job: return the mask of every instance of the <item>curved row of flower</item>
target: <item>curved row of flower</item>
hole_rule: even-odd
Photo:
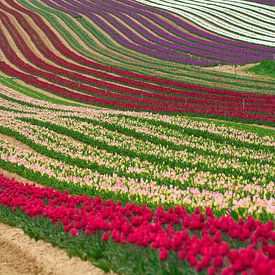
[[[75,19],[68,14],[48,6],[44,5],[42,1],[32,0],[30,1],[20,0],[19,3],[28,9],[30,9],[42,16],[46,21],[51,26],[69,43],[72,49],[102,64],[115,66],[147,74],[161,76],[164,72],[166,78],[196,83],[219,87],[222,85],[232,90],[239,90],[253,92],[259,92],[267,89],[271,92],[274,87],[264,81],[256,80],[250,77],[243,77],[238,79],[237,84],[233,75],[219,73],[207,70],[203,68],[184,66],[178,63],[157,59],[142,53],[135,52],[127,48],[117,44],[111,37],[106,34],[90,20],[87,18],[82,18],[78,21],[80,24],[75,23]],[[210,39],[203,39],[203,45],[208,41],[209,46],[212,45],[212,50],[218,46],[223,41],[215,42],[219,40]],[[242,48],[241,52],[252,53],[257,54],[258,50]],[[231,45],[226,44],[226,47],[236,53],[235,44]],[[195,38],[201,37],[203,34],[198,34]],[[265,56],[262,50],[260,56]],[[189,40],[195,41],[190,36]],[[239,46],[236,51],[240,52]],[[171,28],[170,32],[174,33]],[[190,28],[189,32],[193,32]],[[180,34],[176,36],[184,36]],[[153,13],[154,17],[157,14]]]
[[[64,118],[58,118],[44,115],[43,122],[49,122],[52,126],[63,127],[72,131],[78,132],[79,136],[84,135],[94,141],[97,141],[103,143],[108,147],[118,148],[118,152],[119,154],[119,149],[128,150],[130,155],[134,155],[141,156],[142,154],[150,156],[154,156],[155,159],[159,159],[163,161],[175,163],[183,167],[189,164],[194,167],[198,166],[202,170],[206,169],[226,172],[222,168],[231,168],[236,175],[240,173],[245,177],[246,174],[255,173],[261,175],[261,171],[265,174],[267,171],[269,165],[263,159],[263,163],[259,160],[255,163],[249,163],[249,160],[240,159],[233,155],[227,154],[221,155],[218,150],[213,152],[210,157],[208,148],[212,146],[211,142],[205,140],[202,144],[202,150],[196,150],[195,144],[198,140],[189,136],[186,138],[190,140],[190,142],[187,146],[183,143],[181,147],[176,145],[180,145],[167,140],[170,133],[166,133],[167,137],[159,139],[148,135],[147,134],[148,140],[142,139],[137,139],[132,136],[129,136],[122,133],[117,133],[116,129],[112,130],[108,130],[108,123],[104,128],[104,124],[100,125],[95,125],[92,123],[82,122],[77,119],[72,119],[68,117]],[[272,155],[262,151],[257,151],[252,154],[252,157],[254,154],[254,159],[259,159],[258,156],[263,155],[267,158],[272,159]],[[225,144],[221,150],[221,151],[225,151],[227,146]],[[128,131],[129,128],[124,128],[119,131]],[[241,149],[239,148],[232,148],[233,152]],[[16,128],[20,129],[21,121]],[[166,138],[167,144],[162,143]],[[38,117],[39,121],[33,123],[38,123],[42,119]],[[183,139],[186,137],[183,135],[179,135]],[[43,124],[47,127],[46,123]],[[12,128],[16,125],[10,127]]]
[[[79,15],[84,14],[93,20],[99,27],[103,29],[121,44],[134,50],[158,57],[162,59],[173,60],[196,65],[206,65],[222,63],[236,63],[253,62],[262,57],[258,55],[260,52],[253,56],[251,51],[244,49],[241,50],[235,46],[230,47],[225,44],[200,39],[193,35],[172,26],[172,24],[155,15],[152,11],[147,11],[147,6],[137,7],[133,1],[120,1],[115,3],[117,8],[116,11],[112,9],[114,2],[110,0],[108,1],[90,1],[88,0],[79,2],[74,0],[68,1],[59,0],[54,2],[49,0],[43,0],[47,5],[65,12],[77,12]],[[267,59],[271,58],[271,52],[262,52]],[[191,59],[186,53],[193,55]],[[188,12],[190,18],[192,10]],[[229,41],[232,45],[234,41]],[[234,51],[229,50],[232,47]]]
[[[11,1],[9,4],[16,9],[12,10],[2,4],[1,8],[14,15],[31,38],[33,43],[36,44],[39,49],[42,49],[35,43],[41,43],[41,38],[22,16],[22,14],[27,15],[34,20],[37,25],[46,33],[50,41],[61,54],[79,64],[77,67],[75,64],[69,63],[64,60],[61,61],[59,56],[54,55],[50,52],[43,51],[42,54],[48,58],[56,62],[63,67],[71,69],[75,71],[90,75],[94,75],[98,78],[103,78],[113,82],[118,82],[125,83],[129,85],[148,89],[154,91],[159,87],[154,88],[146,82],[168,86],[171,88],[177,88],[171,92],[177,95],[176,89],[180,90],[179,94],[188,95],[183,93],[186,89],[198,92],[209,93],[219,95],[228,96],[227,100],[234,101],[233,97],[240,97],[237,102],[240,102],[243,97],[247,97],[255,99],[251,102],[258,102],[254,100],[264,100],[264,102],[268,104],[272,98],[271,96],[248,93],[240,93],[235,91],[231,91],[218,89],[211,89],[204,87],[184,83],[140,74],[109,66],[102,65],[76,54],[69,50],[66,46],[50,28],[43,21],[39,16],[30,10],[26,9],[19,5]],[[16,29],[12,27],[12,22],[5,17],[3,23],[8,27],[10,23],[12,29],[10,33],[15,32],[19,38],[21,33],[16,32]],[[159,90],[160,93],[169,93],[169,90]],[[114,74],[118,74],[124,77],[116,78],[115,79]],[[17,12],[18,11],[22,12],[20,18]],[[25,42],[20,39],[20,44]],[[43,47],[48,47],[42,43]],[[131,78],[130,83],[128,78]],[[99,72],[97,71],[102,71],[105,73]],[[219,100],[223,100],[220,97]]]
[[[233,32],[234,31],[242,34],[246,36],[252,37],[252,32],[258,38],[262,37],[261,40],[274,40],[270,37],[274,37],[274,32],[272,26],[275,22],[274,17],[275,19],[274,13],[272,9],[262,9],[259,7],[256,9],[247,4],[246,9],[238,7],[237,13],[233,8],[225,5],[226,3],[220,1],[208,2],[207,6],[204,1],[194,1],[184,0],[182,1],[177,1],[177,8],[181,9],[186,7],[190,7],[195,11],[211,13],[209,18],[210,22],[213,15],[218,21],[222,19],[223,23],[222,27],[226,29],[230,29],[228,22],[230,22],[230,26]],[[164,0],[165,4],[174,6],[176,3],[172,0]],[[256,11],[258,12],[258,16],[254,16]],[[245,16],[244,14],[248,15],[250,16]],[[239,28],[242,28],[241,32]],[[200,13],[196,15],[200,15]]]
[[[264,34],[266,30],[273,31],[272,24],[275,23],[273,11],[268,9],[264,6],[258,5],[247,5],[247,3],[243,3],[243,1],[236,1],[232,2],[215,0],[211,0],[207,2],[211,4],[213,8],[218,11],[222,8],[226,8],[224,10],[227,15],[231,12],[231,15],[238,18],[243,19],[253,25],[255,24],[255,19],[259,18],[261,22],[261,26],[262,26],[261,30],[262,30]],[[205,6],[205,2],[200,0],[196,0],[196,2],[200,7],[200,5]],[[190,3],[190,1],[189,0],[185,0],[182,2],[186,3]],[[181,2],[182,1],[177,2],[180,4]],[[256,26],[257,28],[260,26]]]
[[[183,135],[186,142],[187,142],[189,130],[191,130],[191,136],[201,138],[197,141],[202,144],[204,140],[201,137],[211,138],[210,135],[216,135],[217,139],[230,140],[230,142],[226,145],[228,149],[226,153],[229,153],[233,141],[243,142],[247,144],[255,145],[274,146],[274,140],[273,136],[265,135],[259,135],[254,131],[242,130],[222,124],[218,125],[214,121],[198,120],[178,115],[171,116],[167,115],[144,112],[116,111],[92,109],[88,107],[63,106],[58,104],[53,104],[27,96],[16,90],[8,87],[6,85],[0,84],[0,94],[3,98],[2,105],[7,107],[9,106],[13,106],[23,111],[24,106],[29,112],[36,113],[49,109],[60,116],[70,115],[72,117],[78,117],[78,119],[87,117],[108,122],[123,126],[124,124],[138,132],[141,128],[146,129],[141,132],[150,131],[150,134],[157,135],[163,132],[162,126],[164,127],[166,132],[169,133],[169,137],[173,136],[178,137],[175,131],[179,131],[182,138]],[[238,152],[236,156],[241,156],[246,149],[242,148],[242,152]],[[253,151],[246,151],[248,155],[252,156],[254,155]],[[199,135],[195,136],[195,131],[199,131]],[[216,146],[215,150],[219,150],[219,153],[223,153]],[[182,140],[177,140],[177,142],[185,142]],[[177,130],[173,130],[175,125]],[[199,144],[195,145],[200,148]],[[67,114],[68,110],[71,114]],[[213,143],[211,146],[215,146]],[[258,159],[260,156],[256,156]],[[208,149],[211,150],[210,146]]]
[[[108,242],[110,237],[116,243],[124,244],[128,243],[136,246],[149,247],[153,250],[158,250],[160,261],[169,260],[169,253],[176,253],[179,260],[179,265],[185,261],[197,271],[208,270],[209,275],[219,271],[227,274],[239,272],[250,272],[258,274],[271,274],[275,271],[274,266],[275,248],[274,244],[275,240],[274,223],[270,221],[264,224],[250,217],[246,220],[240,219],[237,223],[231,216],[225,216],[218,218],[214,216],[210,208],[206,208],[206,214],[197,209],[189,215],[184,207],[169,208],[167,212],[160,206],[154,212],[145,206],[140,207],[132,203],[123,206],[110,200],[105,201],[100,198],[89,198],[85,196],[74,196],[47,188],[41,188],[17,182],[0,175],[0,205],[24,212],[31,218],[39,217],[48,218],[54,224],[63,226],[65,231],[69,232],[76,237],[80,234],[92,235],[101,234],[103,241]],[[200,232],[199,237],[196,232]]]
[[[136,1],[146,5],[163,9],[180,15],[207,30],[223,36],[242,41],[273,47],[275,46],[275,34],[272,27],[272,23],[268,20],[270,31],[265,34],[261,24],[261,16],[259,16],[251,22],[248,22],[246,18],[244,18],[240,12],[237,13],[238,17],[236,18],[230,8],[225,9],[223,8],[219,9],[215,2],[208,2],[206,7],[203,3],[195,1],[186,1],[160,0],[156,1],[144,0],[138,0]],[[262,8],[263,12],[269,12],[270,14],[271,20],[274,20],[275,14],[273,9],[266,6]],[[254,9],[255,12],[262,9],[259,7],[255,7],[246,2],[242,2],[242,5],[247,5],[249,9]]]
[[[189,104],[185,105],[184,109],[179,109],[172,107],[163,107],[162,101],[159,101],[159,104],[151,105],[149,106],[136,104],[128,102],[118,101],[111,100],[87,95],[73,91],[51,83],[43,81],[37,78],[14,69],[4,62],[0,62],[0,67],[2,71],[13,76],[18,77],[28,83],[35,86],[65,97],[67,97],[88,103],[97,104],[105,106],[126,109],[131,109],[147,111],[167,112],[192,113],[198,113],[221,116],[227,115],[227,116],[239,119],[244,119],[257,121],[274,122],[274,117],[269,115],[254,113],[247,113],[242,111],[238,112],[226,112],[226,114],[224,110],[219,110],[219,106],[214,110],[206,109],[201,107],[199,108],[190,107]]]
[[[192,136],[192,131],[196,131],[196,127],[182,127],[182,131],[178,132],[162,126],[157,126],[150,124],[150,120],[144,120],[140,121],[141,117],[136,114],[124,113],[119,113],[115,115],[108,112],[102,112],[98,111],[84,113],[93,119],[82,118],[85,114],[77,112],[71,113],[66,112],[62,112],[57,115],[61,116],[74,118],[76,120],[71,120],[75,125],[86,120],[91,123],[90,125],[92,128],[93,123],[110,128],[115,131],[119,130],[120,132],[124,130],[138,136],[138,138],[144,139],[146,136],[150,142],[164,145],[173,150],[177,151],[181,150],[183,154],[176,154],[178,159],[184,156],[185,161],[196,156],[191,154],[211,154],[215,157],[221,157],[220,164],[224,165],[222,157],[230,157],[235,168],[240,167],[236,161],[249,161],[256,160],[260,163],[266,162],[266,164],[272,162],[272,155],[264,150],[253,148],[241,147],[237,147],[233,144],[215,142],[213,140],[201,137]],[[48,110],[57,112],[59,109],[49,108],[43,109],[14,102],[8,99],[2,99],[0,104],[6,111],[15,111],[16,114],[10,113],[7,117],[19,116],[26,117],[24,114],[30,113],[33,114],[40,113],[39,120],[43,112],[43,117],[48,117],[47,121],[52,122],[49,116]],[[245,141],[249,145],[255,144],[256,145],[260,144],[264,145],[263,141],[269,146],[273,145],[272,139],[268,136],[261,138],[255,134],[249,142]],[[184,134],[184,128],[191,130],[189,134]],[[77,129],[80,131],[79,127],[71,125],[70,129]],[[7,125],[7,121],[3,120],[1,125]],[[151,123],[157,122],[158,124],[159,120],[152,120]],[[243,141],[247,133],[243,132]],[[230,139],[234,139],[234,135],[231,135]],[[154,148],[149,150],[149,146],[148,150],[153,152]],[[237,130],[235,134],[240,134]],[[223,138],[228,138],[225,134]],[[193,155],[188,157],[188,154]],[[54,107],[56,105],[49,105]],[[85,123],[85,126],[89,125]],[[168,123],[171,125],[177,125]]]
[[[151,149],[157,153],[154,161],[150,160],[150,149],[137,152],[131,148],[129,157],[118,155],[119,151],[112,152],[104,150],[73,140],[66,136],[59,134],[44,127],[39,126],[13,119],[3,119],[0,125],[2,129],[10,129],[14,135],[18,134],[26,138],[33,143],[62,156],[69,161],[73,159],[77,163],[91,169],[94,165],[96,170],[110,174],[115,173],[121,176],[146,179],[148,181],[156,181],[160,183],[167,184],[177,185],[182,189],[187,186],[192,186],[214,191],[222,191],[225,187],[230,185],[238,192],[244,190],[249,190],[252,194],[254,189],[261,190],[265,189],[269,182],[274,176],[272,173],[272,162],[259,161],[251,163],[245,160],[240,161],[227,156],[223,159],[222,157],[214,157],[210,158],[206,155],[186,150],[181,153],[174,152],[176,156],[173,160],[173,154],[169,155],[169,150],[156,145]],[[178,166],[169,166],[168,159],[178,164]],[[149,154],[148,159],[142,160],[145,154]],[[147,142],[146,148],[153,145]],[[159,159],[167,164],[156,162]],[[131,153],[137,156],[138,157],[131,157]],[[220,163],[215,167],[213,163]],[[227,166],[228,170],[222,170]],[[117,146],[118,150],[122,147]],[[117,137],[113,136],[114,140]]]
[[[119,99],[123,100],[127,99],[123,94],[128,94],[128,99],[133,96],[137,96],[136,100],[140,97],[146,97],[148,100],[154,98],[161,99],[165,101],[169,101],[169,105],[176,106],[174,101],[186,105],[186,103],[197,105],[207,105],[208,109],[210,104],[216,106],[217,103],[225,108],[229,106],[228,100],[231,106],[238,110],[243,110],[243,99],[245,99],[245,110],[251,112],[259,112],[264,103],[265,110],[268,104],[272,109],[273,98],[270,96],[262,96],[245,93],[230,93],[230,91],[215,91],[201,87],[197,89],[187,85],[185,87],[177,83],[178,87],[195,90],[194,92],[157,86],[147,83],[146,84],[136,80],[131,80],[121,77],[116,77],[107,73],[101,73],[91,69],[83,68],[74,64],[71,64],[54,54],[45,51],[46,45],[36,36],[31,36],[34,31],[24,18],[12,10],[1,6],[6,10],[16,16],[17,20],[24,25],[27,32],[32,38],[35,44],[42,54],[59,65],[64,66],[71,70],[83,72],[87,74],[92,74],[98,78],[105,78],[108,82],[96,79],[85,77],[77,73],[72,73],[68,70],[61,69],[54,66],[46,65],[42,60],[38,60],[35,54],[25,42],[10,20],[3,13],[3,22],[11,34],[16,33],[16,35],[12,35],[17,45],[25,57],[37,66],[47,71],[55,73],[63,77],[65,76],[79,82],[80,80],[85,83],[97,86],[92,90],[83,85],[75,85],[71,82],[59,82],[62,80],[57,77],[51,79],[49,74],[43,74],[43,78],[49,78],[62,85],[80,89],[85,92],[95,94],[104,97],[110,97],[115,96]],[[119,82],[147,90],[154,91],[153,93],[130,88],[123,87],[109,83],[109,81],[114,82]],[[29,69],[32,74],[39,74],[39,70],[34,70],[29,67],[23,66],[24,70]],[[98,86],[103,87],[108,90],[115,91],[121,94],[106,93],[106,90],[96,88]],[[19,66],[20,64],[18,56],[17,61],[13,61]],[[8,41],[6,41],[5,46],[9,47]],[[213,97],[212,93],[219,94]],[[189,98],[183,98],[179,96],[186,96]],[[201,90],[203,94],[198,93]],[[161,95],[155,92],[163,93]],[[201,100],[196,98],[201,97]],[[212,95],[205,94],[205,92]],[[167,94],[173,94],[172,96]],[[138,102],[143,102],[139,100]]]
[[[136,196],[136,199],[153,203],[184,204],[194,206],[198,201],[202,205],[208,205],[223,211],[232,210],[237,212],[246,207],[245,213],[252,213],[257,215],[263,211],[274,213],[274,199],[271,191],[274,187],[272,171],[273,162],[271,153],[263,148],[254,150],[243,147],[242,157],[235,153],[242,148],[232,146],[227,155],[223,145],[206,139],[199,151],[194,150],[191,139],[185,134],[185,138],[190,140],[189,144],[184,151],[174,151],[172,144],[162,144],[160,139],[155,140],[149,135],[145,136],[148,140],[141,139],[137,136],[129,137],[115,130],[108,130],[108,125],[95,125],[75,119],[76,113],[71,114],[73,118],[53,116],[53,112],[45,110],[39,115],[28,115],[14,114],[9,117],[23,117],[19,120],[7,117],[2,119],[2,132],[13,135],[42,153],[58,160],[56,161],[40,154],[33,154],[31,150],[23,150],[17,148],[16,155],[10,144],[3,142],[1,158],[6,161],[20,165],[37,172],[43,171],[61,181],[87,184],[99,190],[107,190]],[[89,112],[89,116],[104,121],[109,115],[103,111]],[[214,145],[221,148],[222,155],[218,151],[209,158],[205,152]],[[166,139],[164,127],[162,140]],[[78,139],[80,141],[74,141],[70,138]],[[218,162],[225,163],[217,166]],[[229,192],[228,187],[234,188]],[[125,131],[131,129],[124,127]],[[113,113],[110,117],[115,117]]]
[[[227,92],[222,91],[222,96],[217,95],[213,98],[210,94],[182,91],[178,89],[172,89],[167,87],[157,86],[147,83],[143,83],[141,87],[147,87],[150,89],[158,90],[159,93],[164,92],[175,93],[179,95],[175,96],[169,96],[165,94],[152,93],[122,86],[89,77],[85,77],[78,73],[69,71],[72,69],[83,70],[83,67],[68,62],[49,52],[44,50],[45,44],[36,36],[31,36],[33,41],[42,52],[54,61],[67,66],[70,70],[65,70],[59,67],[53,66],[36,57],[34,53],[28,47],[18,32],[14,27],[8,17],[3,14],[2,20],[14,38],[17,45],[28,60],[47,71],[43,71],[31,65],[27,64],[17,56],[5,38],[1,41],[5,55],[14,65],[18,66],[23,70],[27,70],[29,73],[39,75],[46,79],[75,90],[81,90],[82,93],[69,91],[60,87],[58,91],[56,85],[52,84],[48,84],[8,67],[3,61],[0,67],[4,66],[3,71],[14,74],[22,78],[26,81],[62,94],[76,98],[99,104],[105,104],[117,107],[124,107],[141,109],[145,110],[190,112],[221,113],[233,116],[255,118],[264,120],[273,121],[273,116],[266,113],[273,114],[272,103],[273,105],[272,97],[263,96],[263,98],[251,94],[244,99],[233,93],[229,92],[230,96],[226,96]],[[22,15],[7,7],[1,5],[5,11],[10,12],[15,15],[17,20],[23,25],[27,32],[31,35],[32,29]],[[80,84],[79,79],[93,85],[108,86],[109,92],[101,88],[91,87],[85,84]],[[130,81],[125,78],[119,77],[119,81],[123,81],[134,85],[141,86],[141,82],[136,80]],[[111,81],[118,80],[117,78],[108,74],[97,72],[102,77],[111,78]],[[186,96],[192,96],[197,97],[199,94],[203,99],[187,98],[182,98],[181,95]],[[203,88],[202,92],[213,92]],[[95,70],[88,70],[88,73],[95,73]],[[53,72],[57,73],[61,76],[51,73]],[[233,105],[232,101],[237,101]],[[254,113],[261,111],[264,113]],[[154,99],[158,96],[158,100]],[[213,91],[215,93],[219,91]],[[89,95],[83,94],[88,93]]]

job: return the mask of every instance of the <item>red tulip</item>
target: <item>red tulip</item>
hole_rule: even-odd
[[[74,236],[78,235],[78,230],[76,228],[72,228],[70,231],[70,233]]]
[[[103,233],[102,238],[100,238],[104,241],[108,241],[109,237],[109,234],[107,233]]]
[[[167,250],[165,249],[160,249],[159,252],[159,257],[161,261],[165,261],[168,257],[168,255],[169,255]]]

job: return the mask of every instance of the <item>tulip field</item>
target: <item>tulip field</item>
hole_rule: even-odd
[[[275,275],[275,130],[275,82],[272,71],[266,77],[249,73],[237,76],[236,66],[251,66],[255,64],[272,64],[275,57],[275,2],[266,0],[193,0],[55,0],[2,0],[0,5],[0,222],[20,229],[36,240],[42,240],[86,261],[106,272],[117,274],[244,274]],[[235,68],[235,74],[223,72],[222,66]]]
[[[26,95],[28,89],[14,85],[12,81],[4,80],[0,86],[1,95],[0,148],[0,167],[46,187],[38,187],[0,176],[0,217],[7,219],[16,216],[16,222],[20,222],[30,234],[54,243],[85,259],[97,259],[96,263],[105,270],[111,269],[128,273],[189,273],[206,271],[211,274],[222,271],[226,274],[248,270],[260,274],[274,270],[274,216],[275,212],[274,181],[274,150],[275,136],[273,130],[247,126],[246,130],[240,129],[240,124],[231,122],[223,123],[207,119],[188,117],[97,109],[52,103]],[[139,258],[144,257],[129,266],[129,262]],[[37,225],[40,232],[32,231]],[[48,237],[49,230],[54,237]],[[132,258],[127,257],[130,250]]]

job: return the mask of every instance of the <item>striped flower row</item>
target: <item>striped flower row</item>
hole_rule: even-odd
[[[219,186],[221,190],[224,189],[222,193],[218,191],[203,189],[198,186],[203,184],[211,178],[211,173],[203,173],[197,172],[195,180],[198,185],[190,185],[183,189],[179,188],[178,186],[159,184],[153,181],[149,181],[142,179],[119,176],[116,174],[100,174],[99,172],[85,168],[77,167],[77,161],[74,165],[55,160],[37,153],[29,149],[22,149],[2,140],[1,143],[1,159],[24,167],[32,171],[48,175],[55,178],[60,181],[69,183],[80,184],[86,184],[92,186],[98,190],[104,190],[116,193],[124,193],[139,200],[154,203],[161,203],[181,205],[188,205],[194,208],[197,203],[203,206],[211,206],[219,211],[226,210],[232,210],[237,212],[242,208],[246,214],[251,213],[256,215],[264,211],[268,213],[274,213],[274,199],[272,196],[272,191],[274,187],[274,182],[266,183],[264,188],[259,184],[252,182],[246,184],[244,188],[238,185],[236,180],[229,183],[221,174],[220,179],[212,175],[212,187]],[[186,172],[188,176],[190,173],[187,168]],[[233,189],[236,185],[236,190]]]
[[[169,260],[169,253],[176,253],[179,261],[173,264],[182,265],[181,261],[186,261],[197,271],[206,271],[210,274],[220,273],[229,274],[240,272],[247,272],[255,274],[272,274],[274,270],[275,245],[274,224],[271,220],[264,224],[250,217],[246,220],[240,219],[237,223],[231,216],[225,216],[218,218],[214,216],[210,208],[206,208],[206,214],[197,207],[193,214],[188,214],[184,207],[169,208],[167,212],[160,206],[154,212],[145,205],[141,207],[131,203],[124,206],[111,200],[105,201],[100,198],[89,198],[85,196],[75,196],[48,188],[41,188],[17,182],[0,175],[0,205],[25,212],[28,217],[34,218],[38,217],[49,218],[51,222],[57,226],[62,225],[65,231],[70,232],[76,239],[79,234],[94,235],[100,233],[102,241],[106,242],[110,239],[119,244],[130,244],[159,251],[159,257],[161,261]]]
[[[156,1],[144,0],[138,0],[138,2],[151,6],[160,8],[178,14],[202,27],[207,30],[218,34],[227,37],[239,40],[246,42],[259,44],[274,47],[275,45],[275,35],[270,20],[274,20],[275,14],[273,8],[265,6],[264,9],[252,7],[248,2],[242,2],[242,6],[246,5],[246,10],[252,10],[256,12],[260,9],[262,12],[270,14],[270,18],[267,22],[270,30],[265,32],[261,23],[261,15],[254,19],[250,15],[250,18],[244,17],[240,11],[236,13],[229,8],[225,9],[225,7],[219,8],[218,4],[225,1],[212,2],[212,3],[207,2],[207,6],[203,5],[206,2],[198,1],[186,1],[160,0]]]

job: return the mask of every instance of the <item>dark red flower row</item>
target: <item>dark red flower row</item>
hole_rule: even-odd
[[[103,241],[108,241],[110,237],[115,242],[123,244],[127,243],[159,250],[159,256],[161,260],[166,260],[172,251],[178,255],[179,260],[185,260],[198,271],[206,270],[210,273],[221,272],[225,274],[234,274],[238,272],[248,272],[242,274],[275,274],[275,239],[274,224],[271,220],[265,224],[251,217],[246,220],[235,221],[231,216],[215,217],[209,207],[204,214],[199,208],[195,209],[194,213],[188,214],[183,206],[177,206],[166,211],[160,206],[154,211],[150,210],[145,204],[141,207],[132,203],[122,206],[120,202],[104,201],[99,197],[93,198],[71,195],[49,188],[42,188],[8,179],[0,174],[0,205],[23,211],[30,217],[42,216],[51,220],[55,224],[62,224],[65,230],[73,235],[83,234],[87,235],[101,233]]]
[[[10,61],[24,70],[36,75],[40,75],[54,82],[71,87],[75,89],[80,89],[88,93],[94,94],[98,96],[102,96],[146,104],[155,104],[157,99],[162,100],[162,105],[173,107],[183,107],[184,104],[207,105],[207,110],[210,106],[219,106],[220,110],[225,108],[228,110],[243,111],[243,100],[239,97],[211,95],[212,94],[203,94],[196,92],[179,91],[179,90],[154,85],[146,83],[142,83],[143,87],[148,89],[152,87],[163,93],[173,93],[186,96],[192,96],[192,98],[185,98],[178,96],[170,96],[166,94],[153,93],[123,86],[105,81],[85,76],[76,72],[80,70],[81,66],[70,63],[51,52],[21,14],[16,13],[9,9],[6,9],[14,14],[18,21],[24,28],[31,38],[34,43],[43,55],[59,65],[68,67],[74,71],[74,72],[58,67],[49,64],[38,58],[25,42],[23,38],[7,16],[3,12],[1,15],[2,21],[13,38],[17,46],[25,57],[39,68],[44,69],[49,72],[65,76],[71,79],[66,81],[62,78],[52,74],[47,74],[39,70],[29,66],[25,66],[24,62],[17,56],[15,52],[10,55]],[[275,112],[270,101],[265,99],[264,100],[247,98],[245,101],[245,110],[249,112],[263,112],[273,114]],[[91,87],[79,83],[79,81],[104,88],[104,89]],[[7,40],[3,40],[6,42],[5,48],[7,57],[9,56],[7,52],[9,45]],[[121,94],[104,90],[106,88],[123,93]],[[111,81],[118,81],[116,76],[111,76]],[[132,80],[126,79],[128,84],[133,85]]]
[[[84,76],[78,73],[69,71],[61,68],[50,65],[39,59],[35,55],[27,46],[17,30],[11,23],[8,17],[1,13],[2,21],[6,26],[24,55],[33,63],[49,71],[65,75],[74,81],[68,80],[50,73],[44,72],[26,64],[16,56],[12,50],[6,48],[10,45],[2,45],[6,55],[11,58],[13,63],[29,73],[39,75],[49,80],[75,89],[79,89],[88,93],[92,93],[96,96],[102,96],[127,101],[127,107],[131,108],[129,102],[137,103],[138,109],[149,110],[155,105],[162,108],[166,107],[165,111],[172,110],[182,112],[189,112],[193,109],[199,108],[201,112],[206,113],[219,112],[223,115],[228,115],[231,111],[235,116],[237,112],[243,116],[247,117],[245,112],[261,112],[274,114],[274,98],[267,96],[260,97],[253,94],[245,99],[245,110],[243,110],[242,98],[236,93],[237,96],[221,96],[212,94],[203,94],[199,92],[190,92],[154,85],[123,77],[120,77],[90,69],[74,64],[72,64],[57,56],[50,51],[24,18],[21,14],[17,13],[13,10],[1,5],[1,7],[14,15],[18,21],[26,30],[37,47],[46,57],[63,66],[65,66],[75,71],[80,71],[84,69],[89,73],[94,74],[100,77],[106,78],[110,81],[120,81],[131,85],[155,90],[166,93],[173,93],[188,96],[192,95],[199,98],[191,98],[185,99],[180,97],[148,92],[139,90]],[[81,84],[77,81],[83,81],[87,83],[108,88],[124,94],[119,94]],[[58,39],[54,41],[63,49],[69,50]],[[41,19],[31,12],[29,13],[37,19]],[[49,39],[51,39],[53,33],[49,30]],[[42,21],[42,25],[48,30],[46,25]],[[151,107],[144,109],[144,104]],[[274,121],[272,116],[269,121]],[[118,105],[114,102],[113,107]],[[202,86],[200,90],[205,91]],[[144,96],[152,98],[141,98]],[[155,98],[164,100],[155,100]]]
[[[80,93],[58,86],[49,82],[43,81],[31,75],[26,74],[14,69],[4,62],[0,62],[0,67],[1,71],[9,75],[15,76],[32,85],[49,91],[62,96],[71,98],[82,101],[89,102],[89,103],[103,105],[111,107],[127,109],[132,109],[146,111],[167,112],[190,113],[217,115],[250,120],[256,120],[274,122],[274,117],[272,116],[261,114],[255,114],[242,112],[221,110],[218,107],[214,108],[210,108],[210,107],[206,109],[201,106],[192,106],[189,104],[186,105],[184,109],[163,106],[163,105],[160,101],[159,104],[151,105],[141,105],[134,103],[130,102],[116,101],[109,99],[101,98]]]
[[[137,80],[131,83],[125,82],[125,83],[140,87],[141,88],[148,88],[147,86],[142,86],[149,83],[143,83],[146,82],[152,82],[156,84],[160,84],[169,86],[174,87],[178,89],[190,89],[198,92],[211,93],[218,95],[226,95],[236,97],[246,97],[253,98],[261,100],[268,100],[265,102],[269,103],[271,99],[275,100],[273,96],[267,95],[232,91],[205,87],[193,84],[189,84],[171,80],[150,76],[144,75],[139,73],[133,72],[123,69],[105,65],[97,63],[75,53],[68,48],[62,42],[58,37],[40,17],[39,15],[30,10],[23,7],[11,0],[9,1],[9,5],[14,7],[14,9],[28,15],[32,18],[36,25],[40,27],[58,51],[68,58],[78,62],[80,64],[96,69],[96,70],[91,70],[86,67],[82,66],[78,67],[77,71],[85,72],[86,73],[95,74],[97,70],[102,71],[103,74],[97,76],[112,80],[115,80],[112,78],[108,78],[115,74],[121,75],[123,76],[120,80],[116,79],[117,82],[121,81],[121,82],[126,81],[130,78]],[[1,9],[6,8],[1,4]],[[69,63],[66,63],[66,66],[69,66]],[[152,85],[149,88],[153,90]],[[22,26],[23,28],[26,22]]]

